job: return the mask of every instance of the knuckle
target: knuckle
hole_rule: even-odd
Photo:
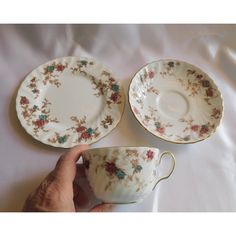
[[[54,211],[60,204],[62,197],[62,184],[56,172],[57,171],[52,171],[40,185],[34,192],[30,193],[27,199],[26,200],[24,207],[24,211]]]

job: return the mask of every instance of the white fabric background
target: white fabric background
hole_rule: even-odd
[[[186,145],[171,144],[154,137],[143,129],[134,118],[127,103],[121,123],[112,133],[91,147],[98,147],[120,145],[154,146],[164,150],[170,150],[176,155],[177,163],[174,173],[168,180],[161,182],[155,192],[141,204],[117,206],[114,211],[236,211],[236,77],[236,25],[230,25],[14,25],[0,25],[0,211],[21,211],[23,203],[26,197],[42,180],[54,166],[58,158],[64,150],[50,147],[33,140],[24,130],[16,118],[15,105],[15,98],[18,87],[25,75],[40,64],[57,57],[72,55],[92,56],[111,69],[124,86],[126,93],[131,76],[142,66],[147,63],[162,58],[175,58],[187,61],[200,67],[213,78],[223,94],[225,109],[223,121],[217,132],[209,139],[199,143]]]

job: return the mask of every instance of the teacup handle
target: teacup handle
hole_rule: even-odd
[[[158,183],[163,180],[169,178],[173,171],[175,167],[175,158],[174,154],[168,151],[165,151],[161,153],[158,164],[158,166],[161,162],[162,158],[166,155],[171,156],[173,163],[173,164],[170,170],[169,174],[159,179],[158,179],[153,188],[153,190],[154,190]]]

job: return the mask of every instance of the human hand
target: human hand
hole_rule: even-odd
[[[82,152],[88,148],[88,145],[83,145],[81,146],[77,146],[69,150],[68,152],[61,156],[56,165],[55,169],[48,175],[34,192],[30,194],[26,201],[24,206],[23,211],[34,212],[73,212],[78,211],[81,205],[86,204],[88,198],[78,184],[75,184],[75,179],[80,177],[84,175],[84,171],[83,167],[76,164]],[[110,204],[101,204],[95,207],[90,211],[95,212],[112,211],[112,205]]]

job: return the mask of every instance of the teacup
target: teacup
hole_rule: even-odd
[[[175,165],[175,157],[171,152],[167,151],[160,153],[159,148],[145,147],[110,147],[106,148],[100,148],[90,149],[83,152],[83,161],[86,171],[86,175],[90,185],[96,197],[106,203],[126,203],[139,202],[149,195],[155,188],[160,181],[168,178],[173,172]],[[166,176],[160,177],[159,165],[164,156],[170,156],[172,159],[172,165],[170,171]]]

